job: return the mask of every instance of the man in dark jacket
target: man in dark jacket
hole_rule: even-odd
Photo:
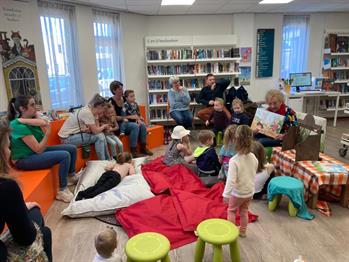
[[[205,78],[205,87],[202,88],[197,99],[197,103],[200,103],[206,106],[206,108],[200,110],[197,114],[198,118],[205,122],[208,120],[213,111],[213,107],[215,98],[223,98],[223,94],[227,87],[229,86],[230,82],[229,80],[223,79],[216,83],[215,76],[212,74],[207,74]],[[224,111],[228,114],[230,115],[230,113],[224,106]]]

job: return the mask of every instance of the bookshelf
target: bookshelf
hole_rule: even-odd
[[[325,91],[340,91],[338,109],[338,116],[342,117],[347,116],[344,112],[345,105],[349,102],[349,29],[347,30],[326,30],[325,34],[323,56],[322,71],[323,77],[329,79],[330,83],[331,83]],[[331,117],[331,112],[335,111],[336,99],[332,98],[324,98],[320,100],[319,108],[321,116],[327,117]]]
[[[151,36],[145,37],[145,61],[147,76],[147,86],[149,117],[151,123],[172,124],[175,122],[168,116],[167,109],[168,99],[167,94],[171,87],[168,80],[173,75],[177,75],[180,79],[182,86],[188,89],[191,99],[190,107],[196,112],[203,106],[196,102],[195,98],[204,86],[204,79],[207,74],[211,73],[215,75],[216,79],[223,78],[232,78],[240,74],[239,65],[241,59],[240,54],[240,50],[236,47],[237,40],[235,35],[206,35],[204,36]],[[194,120],[199,120],[195,117]]]

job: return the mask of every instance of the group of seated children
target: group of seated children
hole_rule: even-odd
[[[261,199],[266,197],[268,181],[271,179],[274,168],[272,164],[266,163],[266,156],[264,147],[257,141],[253,141],[253,133],[250,127],[246,125],[229,125],[224,132],[223,143],[218,156],[213,145],[215,136],[213,132],[209,130],[200,130],[198,137],[200,145],[193,151],[189,138],[190,131],[181,126],[176,126],[173,131],[172,136],[172,140],[167,149],[163,161],[166,165],[183,164],[194,170],[193,166],[196,166],[196,171],[199,176],[215,176],[219,174],[219,177],[226,181],[225,189],[223,194],[224,200],[228,205],[228,219],[235,223],[235,214],[238,209],[241,217],[240,236],[246,237],[247,217],[247,213],[249,204],[252,198]]]

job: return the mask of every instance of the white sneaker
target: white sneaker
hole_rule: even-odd
[[[74,197],[74,196],[67,187],[63,190],[58,192],[56,196],[56,199],[62,201],[66,203],[70,203],[71,201]]]

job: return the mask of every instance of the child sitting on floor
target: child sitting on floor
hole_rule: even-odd
[[[257,141],[253,141],[252,144],[252,149],[251,147],[252,152],[256,157],[258,161],[258,166],[257,173],[255,179],[255,192],[253,198],[256,199],[266,199],[267,189],[270,180],[274,177],[273,173],[274,169],[274,165],[270,163],[266,163],[266,157],[265,150],[262,144],[261,143]]]
[[[147,128],[144,122],[144,118],[141,116],[140,112],[139,107],[136,101],[135,92],[132,90],[127,90],[124,92],[124,96],[126,100],[123,106],[122,113],[129,122],[135,122],[139,125],[140,134],[145,133],[146,135],[147,129]],[[144,145],[142,141],[141,148],[141,153],[142,153],[150,156],[154,154],[146,147],[146,145],[144,141]],[[122,124],[120,128],[120,135],[125,135],[125,128],[126,128],[124,124]]]
[[[136,173],[132,161],[132,157],[130,153],[124,152],[125,153],[118,154],[115,165],[114,163],[106,167],[106,172],[104,172],[95,185],[86,189],[86,190],[81,191],[77,194],[76,201],[92,198],[98,195],[115,187],[120,183],[122,179],[128,175],[132,175]]]
[[[189,138],[190,131],[186,129],[182,126],[176,126],[173,130],[171,136],[172,140],[170,144],[169,144],[167,148],[164,156],[163,163],[170,166],[177,164],[184,164],[188,167],[192,169],[193,168],[187,164],[191,163],[195,159],[193,155],[192,148]]]
[[[248,220],[248,208],[254,193],[254,181],[258,165],[258,160],[251,151],[253,132],[247,125],[242,125],[237,127],[235,138],[233,142],[237,153],[230,159],[227,179],[223,194],[224,202],[228,204],[228,220],[236,224],[236,213],[239,209],[240,217],[240,237],[246,237],[246,232]]]
[[[224,132],[225,128],[229,125],[230,117],[225,113],[223,109],[224,107],[224,100],[220,98],[216,98],[214,102],[214,110],[209,118],[210,119],[206,121],[206,126],[210,125],[208,124],[213,124],[213,131],[216,136],[217,136],[218,132]]]
[[[239,99],[237,98],[233,100],[232,105],[232,111],[231,124],[242,125],[249,125],[249,119],[247,115],[244,111],[244,107],[243,102]]]
[[[98,234],[95,238],[95,246],[97,253],[95,257],[94,258],[93,262],[120,262],[122,261],[121,257],[117,254],[113,253],[117,247],[117,234],[115,230],[111,228],[108,227],[107,229]]]
[[[118,130],[119,126],[116,120],[116,115],[113,105],[107,102],[104,113],[100,119],[99,118],[99,123],[103,125],[103,124],[107,124],[110,126],[109,127],[105,129],[104,133],[108,144],[110,145],[112,153],[113,158],[116,159],[117,154],[123,152],[123,145],[119,138],[113,133]]]
[[[219,173],[219,178],[225,180],[226,180],[227,175],[228,171],[229,163],[230,158],[234,156],[236,153],[234,147],[234,141],[237,125],[232,125],[228,126],[224,133],[223,141],[223,145],[220,150],[218,155],[219,157],[219,161],[222,165],[221,169]]]
[[[219,174],[218,173],[221,167],[217,154],[214,147],[213,146],[214,142],[214,138],[215,136],[213,132],[209,130],[202,130],[199,133],[198,139],[199,137],[200,146],[197,147],[194,152],[194,156],[196,160],[196,164],[199,172],[199,174],[215,176]]]

